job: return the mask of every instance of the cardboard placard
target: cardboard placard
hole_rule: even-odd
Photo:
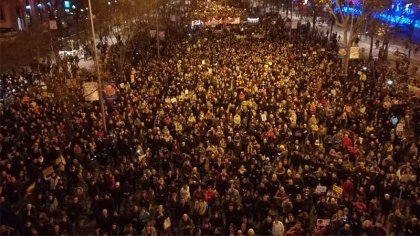
[[[57,24],[58,23],[54,20],[50,20],[49,22],[49,26],[50,30],[57,30],[58,29]]]
[[[396,128],[396,132],[403,132],[404,130],[404,126],[400,123],[399,123]]]
[[[360,48],[358,47],[351,47],[350,50],[350,59],[359,59],[360,55]]]
[[[99,100],[98,83],[94,82],[85,82],[83,85],[83,89],[86,102],[87,101],[97,101]]]
[[[265,113],[264,113],[262,114],[261,115],[261,119],[264,123],[267,119],[267,117]]]
[[[319,185],[317,186],[315,191],[319,193],[325,193],[327,190],[327,188],[328,187]]]
[[[75,79],[66,79],[66,86],[70,88],[76,88],[77,86],[77,80]]]
[[[339,195],[341,196],[343,191],[343,189],[342,188],[337,186],[338,185],[333,185],[333,191]]]
[[[417,176],[415,175],[401,175],[400,181],[403,182],[411,182],[409,181],[415,182],[417,180]]]
[[[340,58],[344,58],[347,54],[347,50],[348,51],[346,47],[340,47],[339,52],[338,50],[338,55]]]
[[[46,177],[52,174],[53,172],[54,174],[54,170],[53,166],[50,166],[42,170],[43,175]]]

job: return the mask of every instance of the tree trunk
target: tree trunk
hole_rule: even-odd
[[[411,45],[410,43],[409,47],[408,56],[409,61],[411,57],[411,48],[412,50]]]
[[[415,21],[414,21],[410,24],[409,29],[409,44],[408,59],[410,59],[411,55],[411,51],[412,47],[410,46],[412,46],[414,31],[414,27]]]
[[[335,21],[333,18],[331,21],[331,25],[329,37],[330,41],[332,38],[333,29],[335,22]]]
[[[349,40],[348,34],[349,28],[348,30],[349,24],[348,20],[347,19],[344,23],[343,38],[343,42],[346,47],[347,53],[345,57],[344,58],[344,64],[343,62],[344,69],[343,67],[344,75],[347,76],[348,76],[348,71],[350,56],[351,38]]]
[[[267,0],[264,0],[264,15],[267,15],[267,11],[266,13],[267,7]]]
[[[344,60],[343,67],[344,65],[343,71],[344,69],[344,75],[347,76],[348,76],[348,70],[350,58],[350,47],[347,48],[347,53],[345,57],[344,56]]]
[[[383,60],[386,61],[388,57],[389,43],[388,34],[383,41]]]
[[[348,41],[348,22],[345,22],[344,24],[343,37],[343,41],[344,45],[346,45],[347,47]]]
[[[313,25],[313,30],[315,33],[316,25],[316,20],[317,16],[314,10],[313,14],[312,25],[313,23],[312,27]]]
[[[370,46],[369,55],[369,59],[372,59],[373,57],[373,51],[374,37],[373,35],[370,35]]]

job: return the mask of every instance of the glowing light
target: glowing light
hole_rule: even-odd
[[[69,9],[70,7],[70,1],[64,1],[64,8]]]
[[[375,14],[374,17],[381,20],[385,22],[390,22],[391,24],[406,25],[411,24],[413,21],[415,16],[414,15],[414,11],[410,8],[412,8],[412,4],[407,4],[404,6],[399,5],[401,4],[394,4],[391,9],[386,10],[383,12]],[[343,6],[342,11],[349,14],[359,15],[363,14],[360,8],[356,7],[349,7]],[[420,29],[420,20],[418,20],[414,23],[414,27]],[[338,9],[335,10],[338,11]]]

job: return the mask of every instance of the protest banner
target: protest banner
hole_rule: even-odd
[[[83,83],[83,88],[84,96],[86,101],[98,101],[99,99],[98,87],[98,83],[96,82],[87,82]]]

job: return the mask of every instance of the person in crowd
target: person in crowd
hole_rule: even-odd
[[[55,75],[60,71],[52,65],[51,73],[16,71],[0,75],[0,96],[6,98],[0,107],[0,234],[29,235],[264,235],[419,235],[420,189],[417,175],[420,171],[419,143],[415,113],[420,101],[407,92],[407,71],[376,61],[351,61],[347,77],[341,74],[341,59],[337,56],[339,36],[299,24],[298,29],[289,31],[286,18],[266,16],[256,25],[231,25],[220,32],[206,26],[188,35],[180,27],[161,41],[160,57],[155,56],[156,44],[145,29],[140,29],[131,40],[110,45],[104,41],[98,43],[105,80],[113,80],[111,88],[104,89],[104,101],[86,101],[81,88],[64,88],[65,79]],[[209,17],[213,14],[226,18],[244,11],[212,0],[194,4],[191,15]],[[74,61],[71,74],[81,76],[85,82],[97,80],[92,74],[82,74]],[[41,87],[46,84],[57,91],[68,91],[49,96]],[[93,233],[85,231],[91,223],[95,225]]]

